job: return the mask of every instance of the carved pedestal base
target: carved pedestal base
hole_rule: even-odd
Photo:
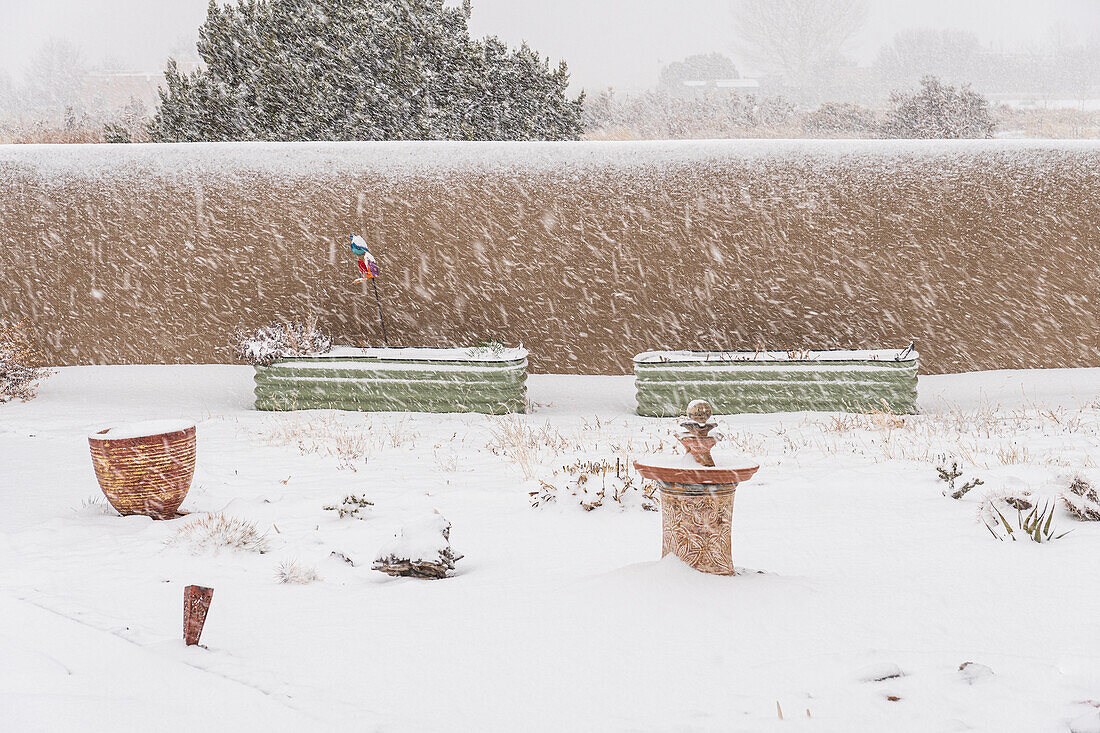
[[[662,520],[662,555],[674,554],[695,569],[707,573],[726,575],[735,575],[732,557],[732,527],[734,492],[735,486],[718,485],[707,487],[711,493],[683,493],[672,489],[675,484],[661,490]]]

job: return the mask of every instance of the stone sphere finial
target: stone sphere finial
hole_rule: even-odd
[[[699,399],[691,402],[687,407],[686,414],[687,418],[701,425],[705,424],[709,421],[713,414],[712,406],[705,400]]]

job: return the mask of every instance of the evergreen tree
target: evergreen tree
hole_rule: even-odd
[[[167,65],[166,82],[149,132],[154,141],[463,139],[468,140],[575,140],[582,131],[583,96],[567,99],[568,71],[564,61],[556,69],[525,45],[513,51],[495,37],[473,40],[468,32],[469,0],[458,8],[444,6],[444,0],[237,0],[236,5],[220,5],[211,0],[197,47],[206,67],[190,74],[181,73],[172,59]]]

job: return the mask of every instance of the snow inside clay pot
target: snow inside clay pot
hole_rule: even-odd
[[[179,516],[178,509],[188,493],[194,473],[196,454],[196,429],[193,423],[181,421],[150,421],[105,429],[88,436],[95,473],[102,491],[112,506],[122,515],[142,514],[157,519],[170,519]]]

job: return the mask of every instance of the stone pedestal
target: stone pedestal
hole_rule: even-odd
[[[674,554],[695,569],[708,574],[735,575],[732,554],[732,530],[733,508],[736,484],[690,485],[663,483],[661,490],[662,520],[662,556]]]

